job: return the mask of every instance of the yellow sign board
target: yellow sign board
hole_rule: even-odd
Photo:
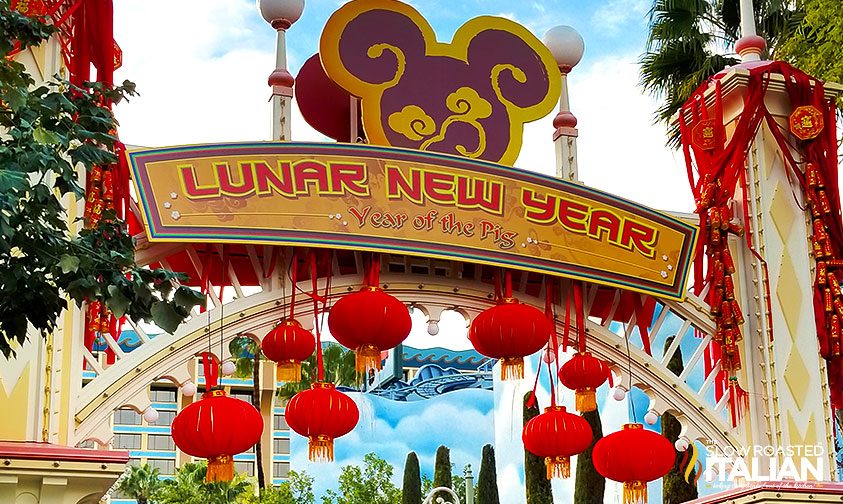
[[[674,299],[682,299],[697,229],[675,218],[587,187],[491,163],[417,151],[348,144],[255,143],[194,146],[135,151],[128,153],[150,241],[255,243],[312,246],[402,253],[461,260],[548,273],[626,288]]]

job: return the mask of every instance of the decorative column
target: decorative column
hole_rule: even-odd
[[[464,474],[466,490],[466,504],[474,504],[474,479],[472,471],[470,465],[467,465]]]
[[[569,181],[578,181],[578,173],[576,139],[579,133],[576,128],[577,120],[570,110],[568,84],[567,77],[570,72],[581,60],[584,52],[584,41],[578,32],[570,26],[557,26],[549,30],[545,35],[543,41],[553,55],[559,68],[562,81],[559,112],[554,119],[553,123],[555,130],[553,137],[555,148],[557,164],[557,177]]]
[[[833,427],[830,404],[830,393],[824,361],[820,355],[813,304],[814,261],[811,244],[811,215],[805,196],[798,182],[789,177],[782,152],[766,122],[762,122],[760,129],[750,144],[745,168],[746,191],[738,190],[734,210],[740,221],[749,223],[749,248],[745,239],[734,239],[732,248],[741,276],[736,276],[736,290],[746,317],[741,353],[749,400],[749,414],[744,421],[746,445],[770,446],[775,449],[806,446],[821,446],[825,453],[823,479],[830,479],[835,470]],[[749,75],[743,64],[727,73],[719,80],[723,91],[724,120],[726,131],[731,133],[742,116]],[[788,132],[788,119],[793,111],[782,75],[772,74],[763,103],[778,124],[779,131]],[[764,39],[744,37],[741,55],[745,60],[761,53]],[[826,83],[826,96],[840,94],[841,87]],[[773,456],[781,465],[785,459],[778,454]],[[798,469],[800,462],[798,455],[792,458]],[[791,137],[790,145],[800,145]],[[809,455],[811,464],[817,459]]]
[[[272,141],[289,141],[291,137],[291,109],[293,93],[294,79],[287,68],[286,45],[286,31],[300,18],[305,4],[304,0],[258,0],[258,8],[262,16],[277,32],[276,59],[276,68],[269,76],[268,83],[272,90]]]

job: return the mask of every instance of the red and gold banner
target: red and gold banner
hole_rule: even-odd
[[[312,246],[401,253],[461,260],[560,275],[677,299],[683,298],[690,259],[696,238],[696,228],[675,218],[583,186],[495,164],[444,155],[361,145],[331,144],[259,143],[194,146],[135,151],[128,153],[150,241],[239,242]]]

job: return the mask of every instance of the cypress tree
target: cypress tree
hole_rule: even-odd
[[[582,415],[591,427],[593,435],[593,441],[586,451],[577,456],[574,502],[576,504],[603,504],[605,487],[605,478],[598,473],[594,467],[592,460],[592,451],[595,443],[603,437],[602,424],[598,411],[587,412]]]
[[[698,498],[698,492],[695,481],[696,470],[693,470],[689,476],[689,482],[685,482],[684,467],[679,466],[684,455],[676,450],[676,462],[670,472],[664,476],[662,481],[663,489],[663,504],[677,504]],[[662,434],[674,444],[677,440],[681,431],[681,424],[674,416],[666,412],[661,417]],[[679,377],[684,370],[684,366],[681,349],[678,348],[666,366],[669,370]],[[664,352],[666,352],[674,340],[675,336],[671,336],[665,341]]]
[[[450,451],[446,446],[441,446],[437,449],[435,461],[433,486],[434,488],[443,487],[452,488],[452,469],[450,461]],[[433,502],[435,502],[437,497],[444,497],[447,501],[450,496],[445,493],[441,493],[434,495]]]
[[[551,484],[546,475],[546,467],[543,458],[536,456],[525,449],[525,472],[526,504],[553,504]],[[540,411],[536,403],[531,408],[527,406],[533,392],[529,392],[524,396],[523,405],[523,424],[526,425],[529,420],[540,414]]]
[[[410,452],[407,456],[404,469],[402,495],[402,504],[421,504],[422,499],[420,469],[418,458],[416,452]]]
[[[478,482],[476,494],[476,504],[500,504],[497,482],[494,448],[490,445],[486,445],[483,447],[480,471],[478,478]]]

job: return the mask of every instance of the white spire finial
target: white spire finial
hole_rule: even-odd
[[[736,42],[735,47],[736,52],[740,55],[743,62],[756,61],[761,61],[761,55],[766,48],[766,41],[761,37],[757,35],[755,22],[753,0],[740,0],[740,19],[741,33],[742,37]]]

